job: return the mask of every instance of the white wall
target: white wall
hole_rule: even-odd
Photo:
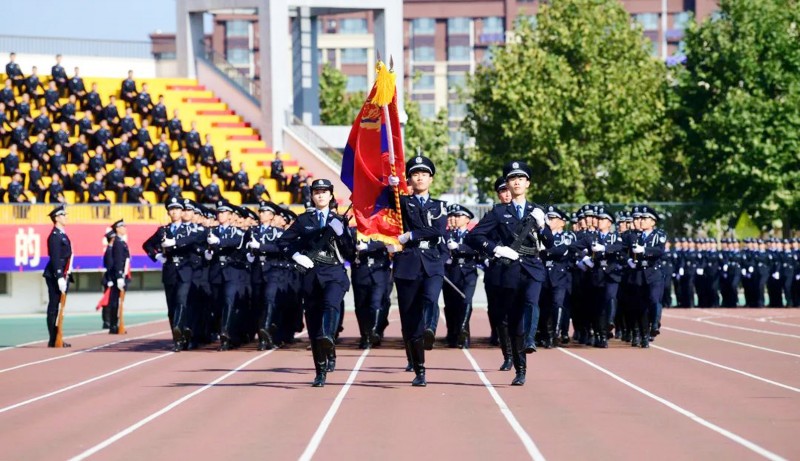
[[[26,314],[46,312],[48,299],[46,284],[41,272],[20,272],[18,273],[9,273],[9,294],[0,296],[0,315],[11,314]],[[126,295],[125,308],[126,312],[137,311],[149,311],[161,309],[166,310],[166,301],[163,291],[132,291]],[[103,294],[99,291],[88,293],[72,293],[68,295],[66,308],[68,312],[93,312]]]
[[[81,76],[86,77],[116,77],[122,79],[127,78],[127,70],[133,70],[135,78],[154,78],[158,76],[156,70],[156,63],[155,59],[105,57],[91,56],[77,56],[65,55],[62,60],[62,64],[68,76],[73,76],[75,66],[79,67]],[[39,76],[49,76],[51,68],[55,63],[55,56],[51,54],[44,55],[17,53],[16,61],[20,66],[23,74],[29,75],[33,65],[38,67]],[[6,71],[4,65],[8,62],[8,56],[11,50],[0,50],[0,61],[3,65],[2,72]],[[88,88],[90,82],[86,82]]]

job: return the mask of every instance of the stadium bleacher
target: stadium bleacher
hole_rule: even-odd
[[[261,177],[266,178],[266,186],[273,201],[279,204],[291,204],[291,193],[280,190],[275,180],[270,178],[270,162],[274,159],[274,155],[261,138],[257,130],[253,128],[216,96],[193,79],[179,78],[149,78],[136,80],[138,92],[146,82],[154,104],[158,101],[159,95],[163,95],[168,117],[172,118],[173,110],[178,109],[184,132],[189,130],[192,122],[196,122],[196,128],[200,135],[201,143],[205,142],[205,135],[210,133],[217,163],[223,159],[227,151],[231,151],[231,162],[234,172],[238,171],[240,163],[244,164],[249,177],[250,186],[256,184]],[[119,78],[98,78],[82,76],[86,88],[91,89],[96,82],[103,108],[107,105],[111,96],[115,96],[119,115],[124,116],[128,104],[122,100],[120,93],[123,76]],[[20,153],[19,171],[24,174],[24,189],[29,198],[33,196],[29,191],[29,174],[31,167],[31,155]],[[242,193],[226,188],[225,181],[219,181],[222,197],[237,205],[242,203]],[[287,154],[282,152],[284,171],[289,177],[298,171],[298,164]],[[10,141],[8,136],[0,141],[0,160],[8,156]],[[213,169],[200,167],[202,185],[207,185],[211,180]],[[144,197],[151,204],[159,204],[156,192],[148,191],[146,182]],[[66,189],[63,193],[66,203],[77,203],[76,191]],[[161,130],[151,124],[147,127],[154,144],[158,142]],[[13,178],[3,172],[0,181],[0,189],[6,190]],[[200,201],[204,200],[184,185],[182,196]],[[49,114],[53,132],[59,129],[58,114]],[[173,160],[179,156],[180,150],[176,144],[170,143],[170,156]],[[113,204],[116,200],[115,194],[104,185],[105,197]],[[76,164],[67,161],[66,170],[71,176],[80,167]],[[137,130],[142,129],[142,117],[135,110],[133,115]],[[108,160],[110,153],[106,151],[105,173],[114,169],[113,162]],[[41,180],[47,188],[50,184],[51,176],[44,171]],[[40,71],[40,79],[46,88],[51,77]],[[78,141],[78,127],[69,138],[70,146]],[[135,157],[137,142],[132,136],[130,157]],[[188,168],[190,172],[195,170],[193,157],[188,155]],[[124,180],[127,187],[133,185],[134,178],[127,174]],[[11,211],[5,210],[0,213],[0,219],[11,218]],[[40,115],[40,110],[31,106],[31,115],[34,119]],[[48,156],[53,154],[53,142],[48,138]],[[83,118],[83,109],[79,103],[76,118]],[[58,103],[63,106],[68,100],[64,92]],[[7,78],[7,74],[0,74],[0,89]],[[91,130],[98,130],[100,120],[95,119]],[[114,133],[111,143],[116,144],[121,140]],[[25,219],[35,219],[35,214],[25,214]],[[90,148],[85,158],[87,162],[94,149]],[[29,136],[30,144],[36,143],[36,136]],[[39,69],[50,69],[45,63],[40,63]],[[93,174],[89,174],[87,179],[89,183],[95,180]],[[161,213],[154,213],[151,219],[159,219]],[[17,102],[22,101],[22,96],[15,93]],[[170,182],[167,169],[166,185]],[[9,121],[12,125],[16,123],[16,118]],[[140,215],[130,211],[132,217]],[[48,195],[43,202],[50,202]],[[18,212],[13,218],[20,219]],[[9,200],[3,196],[3,203]]]

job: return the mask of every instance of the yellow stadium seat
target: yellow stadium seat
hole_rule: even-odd
[[[156,193],[152,191],[144,191],[143,196],[149,203],[153,204],[157,204],[159,203],[157,199]]]

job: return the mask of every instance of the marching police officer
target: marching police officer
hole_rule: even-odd
[[[345,260],[352,260],[354,253],[354,243],[347,229],[347,218],[337,214],[330,206],[333,195],[333,184],[325,178],[312,181],[311,188],[314,208],[301,215],[281,236],[278,243],[284,253],[291,256],[292,260],[304,269],[302,288],[306,309],[306,316],[315,366],[316,375],[313,384],[314,388],[324,386],[327,372],[333,371],[334,365],[329,358],[334,356],[335,345],[334,340],[339,318],[338,313],[345,294],[350,285],[344,266]]]
[[[476,249],[491,253],[505,265],[503,272],[503,286],[505,290],[503,305],[507,312],[508,329],[512,339],[512,359],[516,374],[511,384],[520,386],[525,384],[527,366],[526,353],[535,352],[535,346],[531,340],[538,323],[539,313],[539,298],[546,273],[544,265],[539,255],[541,250],[553,247],[553,235],[546,223],[545,213],[541,208],[526,200],[526,194],[530,185],[531,169],[523,162],[513,161],[504,166],[503,172],[512,195],[511,203],[494,206],[471,232],[466,242]]]
[[[368,349],[380,343],[381,339],[380,328],[385,296],[391,281],[391,264],[386,244],[380,240],[370,239],[358,239],[355,248],[357,252],[351,272],[356,317],[358,322],[361,339],[359,344],[360,348]],[[352,229],[353,238],[357,238],[355,228]]]
[[[429,190],[436,172],[435,165],[429,158],[420,155],[406,161],[406,178],[414,194],[400,197],[401,212],[404,233],[398,237],[401,249],[390,243],[389,252],[394,254],[394,276],[397,292],[402,334],[408,356],[415,374],[412,386],[422,387],[426,386],[425,350],[431,350],[434,343],[439,310],[438,299],[441,292],[444,274],[444,264],[448,257],[448,251],[443,242],[446,230],[447,214],[444,202],[431,198]],[[390,185],[397,180],[395,176],[390,181]]]
[[[447,328],[447,342],[450,347],[469,348],[470,332],[469,324],[472,313],[472,303],[478,276],[477,270],[479,253],[465,243],[466,236],[469,232],[467,226],[475,216],[469,209],[457,204],[452,204],[448,209],[448,217],[453,220],[453,226],[446,236],[447,246],[450,251],[450,258],[446,261],[445,273],[449,282],[443,286],[443,293],[445,304],[445,313]]]
[[[576,238],[572,232],[565,230],[565,225],[568,219],[566,213],[557,207],[552,205],[547,207],[546,214],[553,236],[553,246],[542,251],[541,256],[544,262],[547,273],[542,290],[542,316],[539,323],[543,338],[543,344],[545,348],[552,348],[559,339],[568,342],[568,325],[569,313],[565,311],[565,300],[572,283],[570,268],[572,251],[571,247]],[[565,318],[567,322],[563,328]]]
[[[70,241],[64,229],[67,214],[65,208],[62,204],[51,211],[49,216],[54,225],[48,237],[47,242],[49,260],[44,270],[43,277],[45,278],[48,290],[48,302],[46,319],[49,336],[48,347],[54,347],[58,330],[61,326],[57,325],[61,295],[66,296],[71,276],[71,269],[72,251]],[[63,347],[70,347],[69,343],[63,343]]]
[[[277,300],[280,286],[287,282],[284,271],[280,270],[281,251],[277,244],[280,230],[272,226],[276,213],[281,209],[271,201],[260,201],[258,209],[258,213],[260,225],[251,228],[251,239],[246,245],[253,256],[252,265],[252,273],[254,304],[258,313],[258,333],[259,341],[258,350],[267,350],[275,347],[274,336],[276,332],[275,318],[277,311]]]
[[[114,283],[111,287],[108,306],[109,310],[109,334],[119,334],[119,319],[118,315],[119,303],[121,294],[125,291],[130,280],[130,254],[129,249],[124,237],[128,234],[123,220],[119,220],[112,224],[112,230],[118,235],[114,240],[112,247],[112,276]]]

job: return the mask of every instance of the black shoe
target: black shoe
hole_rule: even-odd
[[[424,372],[422,373],[417,373],[413,381],[412,382],[412,386],[415,387],[426,387],[427,385],[425,374]]]
[[[457,347],[461,349],[464,349],[469,347],[469,331],[465,330],[462,330],[459,335],[457,341]]]
[[[326,379],[326,374],[324,373],[317,373],[314,380],[312,384],[312,387],[324,387]]]
[[[633,336],[631,340],[631,346],[634,347],[640,347],[640,343],[641,344],[639,336]]]
[[[109,329],[109,334],[119,334],[119,331],[118,326],[111,326]]]
[[[329,351],[333,350],[335,346],[335,342],[334,342],[333,338],[332,338],[328,336],[324,336],[319,340],[323,352],[327,355]]]
[[[560,343],[559,345],[561,346],[569,344],[570,340],[570,339],[569,335],[565,335],[567,334],[561,336],[559,341]]]
[[[550,338],[544,341],[544,348],[547,349],[551,349],[554,347],[554,343],[553,339],[550,339]]]
[[[424,347],[425,350],[432,350],[435,340],[435,332],[429,328],[424,331],[423,335]]]
[[[413,365],[410,361],[406,363],[408,364],[407,365],[405,369],[406,372],[410,372],[413,371]]]
[[[532,341],[531,343],[526,344],[524,348],[524,352],[527,354],[530,354],[536,352],[536,350],[537,350],[535,345]]]
[[[271,335],[267,328],[262,328],[258,330],[259,343],[259,347],[263,342],[265,346],[265,350],[274,348],[273,340]]]
[[[335,371],[336,359],[334,358],[329,358],[327,362],[326,368],[326,372],[330,373],[331,372]]]
[[[181,341],[175,341],[173,345],[172,351],[175,352],[179,352],[183,350],[183,345]]]
[[[218,346],[218,351],[228,351],[232,349],[232,347],[230,341],[226,339],[223,339],[219,347]]]
[[[258,351],[263,351],[267,350],[267,346],[265,341],[259,341],[257,348]]]
[[[522,386],[526,383],[526,378],[525,373],[519,372],[517,372],[514,379],[512,380],[511,385],[514,386]]]
[[[499,367],[499,371],[508,371],[512,369],[513,365],[513,363],[510,357],[506,357],[503,362],[500,368]]]
[[[107,322],[103,322],[102,325],[102,329],[108,329],[110,328],[110,324]]]
[[[183,338],[183,334],[178,326],[174,326],[172,329],[173,341],[178,342]]]

